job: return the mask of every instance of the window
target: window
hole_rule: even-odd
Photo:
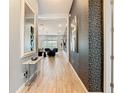
[[[52,48],[57,48],[57,41],[56,41],[46,40],[48,41],[43,41],[42,46],[44,48],[49,48],[54,49]]]

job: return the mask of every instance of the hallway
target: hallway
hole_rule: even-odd
[[[25,89],[20,93],[86,93],[85,88],[84,90],[83,83],[82,85],[76,74],[72,68],[69,62],[67,62],[62,54],[62,53],[60,54],[58,54],[54,57],[56,58],[49,58],[47,57],[41,61],[42,67],[41,66],[41,71],[37,78],[36,79],[29,87],[25,87]]]
[[[110,54],[105,54],[106,51],[108,51],[104,44],[106,44],[104,39],[106,32],[104,29],[104,4],[103,0],[44,0],[11,0],[10,23],[10,60],[10,89],[10,93],[82,93],[95,92],[95,93],[99,92],[103,93],[106,86],[110,88],[110,79],[106,84],[105,75],[105,66],[109,63],[105,64],[105,58]],[[25,86],[26,83],[31,81],[32,82],[30,86]],[[59,51],[63,51],[62,53],[58,52]],[[106,43],[110,45],[110,42]],[[69,59],[69,63],[66,59]],[[37,74],[40,70],[40,72],[37,76]],[[34,77],[36,77],[34,81]],[[111,53],[111,51],[108,52]]]

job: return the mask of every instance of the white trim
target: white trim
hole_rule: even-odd
[[[87,89],[79,77],[74,69],[70,63],[68,59],[69,59],[68,56],[65,55],[65,57],[64,55],[65,59],[69,64],[74,73],[83,87],[86,93],[89,93]],[[63,52],[63,56],[65,53],[66,52]]]
[[[63,19],[61,20],[65,19],[66,20],[68,16],[68,14],[43,14],[45,15],[40,15],[39,14],[38,19],[47,20],[54,20]]]
[[[87,88],[85,86],[77,74],[73,67],[70,63],[69,61],[69,57],[67,55],[65,51],[63,51],[63,55],[65,58],[65,59],[69,64],[74,73],[80,82],[84,89],[86,93],[105,93],[103,92],[88,92]]]
[[[26,84],[25,82],[16,92],[17,93],[21,93],[21,91],[25,88],[25,84]]]
[[[35,75],[36,74],[40,72],[38,71],[37,71],[33,73],[27,81],[23,83],[21,87],[17,89],[19,90],[16,91],[16,93],[21,93],[22,90],[26,87],[25,84],[29,82]]]
[[[67,17],[66,16],[64,17],[47,17],[39,16],[38,19],[47,20],[64,20],[62,19],[66,20]]]
[[[86,93],[89,93],[87,89],[79,77],[74,69],[70,63],[69,61],[69,64],[71,67],[74,73],[80,82],[84,89]]]
[[[63,56],[65,57],[66,61],[69,61],[69,57],[67,53],[63,50]]]
[[[21,26],[20,24],[20,31],[21,29],[20,34],[21,47],[21,51],[20,58],[26,57],[32,55],[34,53],[36,53],[36,21],[37,21],[36,17],[36,13],[29,2],[26,0],[21,0],[21,10],[19,11],[21,11],[20,15],[21,19],[20,22]],[[34,28],[34,43],[35,43],[34,47],[34,51],[29,51],[31,52],[24,53],[24,17],[25,9],[25,5],[26,5],[31,9],[34,14],[34,26],[33,24]]]
[[[111,3],[110,2],[112,1],[108,0],[104,0],[104,10],[103,8],[104,12],[104,93],[111,93],[111,89],[110,85],[111,79],[111,62],[110,58],[111,54],[111,27],[112,29],[111,24]]]

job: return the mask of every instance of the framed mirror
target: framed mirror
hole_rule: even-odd
[[[36,16],[35,12],[31,6],[26,0],[21,0],[24,1],[22,5],[22,14],[21,18],[22,16],[21,23],[22,21],[21,25],[22,23],[21,30],[21,57],[25,57],[30,55],[36,52],[36,30],[35,32],[36,28]]]

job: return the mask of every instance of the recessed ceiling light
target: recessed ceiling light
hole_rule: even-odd
[[[59,24],[58,27],[62,27],[62,24]]]

